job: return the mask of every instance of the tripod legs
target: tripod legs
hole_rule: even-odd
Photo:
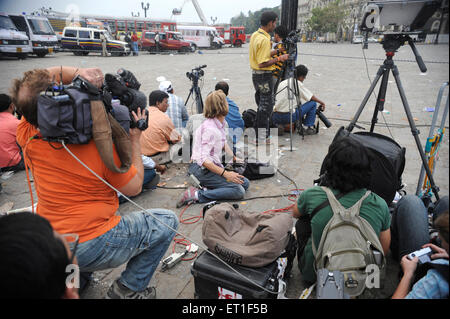
[[[423,166],[430,181],[431,187],[434,194],[437,200],[439,200],[439,188],[436,186],[433,175],[428,164],[419,136],[420,133],[416,126],[405,94],[401,81],[398,69],[394,64],[393,73],[399,92],[411,129],[412,134],[414,138],[422,160]]]
[[[387,59],[380,67],[374,80],[371,86],[352,121],[346,129],[347,131],[352,132],[357,125],[356,124],[360,117],[371,95],[382,76],[384,77],[380,88],[380,92],[372,121],[371,132],[373,132],[376,124],[378,111],[383,110],[386,90],[388,84],[389,72],[392,70],[397,86],[413,136],[421,157],[422,162],[431,185],[431,188],[437,200],[439,200],[439,189],[436,185],[425,155],[419,136],[420,133],[415,124],[401,81],[398,69],[391,59]]]

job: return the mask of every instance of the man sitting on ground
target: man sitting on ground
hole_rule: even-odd
[[[142,154],[151,158],[156,164],[156,170],[161,173],[164,174],[167,169],[165,165],[171,162],[175,154],[180,148],[178,147],[174,147],[175,144],[181,141],[181,135],[176,130],[172,121],[166,113],[169,106],[168,100],[170,96],[166,93],[158,90],[151,93],[149,99],[149,125],[148,130],[144,131],[140,139]]]
[[[0,172],[13,171],[19,171],[25,169],[22,151],[18,144],[16,142],[16,131],[20,121],[14,116],[15,110],[15,106],[8,95],[4,94],[0,94]]]
[[[173,84],[169,81],[162,81],[159,86],[159,90],[165,92],[169,95],[169,107],[166,112],[166,113],[172,121],[175,127],[180,134],[183,128],[185,128],[189,119],[189,115],[187,111],[186,107],[182,98],[174,94]]]
[[[220,90],[225,93],[227,102],[228,102],[229,110],[228,115],[224,118],[228,124],[230,131],[229,137],[232,138],[232,143],[235,148],[236,144],[240,139],[243,133],[244,129],[244,122],[240,113],[239,108],[235,102],[229,98],[228,93],[229,95],[229,86],[227,82],[222,81],[217,83],[215,87],[215,91]]]
[[[126,269],[107,291],[107,297],[114,299],[144,299],[157,297],[155,287],[147,287],[154,273],[171,242],[178,226],[178,219],[172,211],[157,209],[144,212],[135,212],[123,217],[116,214],[119,206],[118,198],[116,192],[79,163],[76,157],[107,182],[128,197],[140,194],[142,189],[144,173],[140,144],[141,131],[137,128],[131,129],[129,133],[132,153],[132,164],[127,173],[114,173],[103,162],[93,140],[83,145],[68,145],[67,148],[76,156],[74,157],[59,143],[54,142],[50,143],[40,138],[37,113],[39,94],[51,85],[51,79],[62,77],[63,84],[70,84],[75,76],[79,75],[100,89],[105,78],[99,68],[81,69],[70,67],[53,67],[48,69],[38,69],[26,72],[23,78],[14,80],[11,90],[13,101],[23,118],[17,130],[17,141],[22,147],[26,164],[32,169],[38,199],[37,214],[49,220],[53,228],[60,234],[76,234],[80,237],[76,255],[81,272],[92,272],[117,267],[126,263]],[[138,108],[138,114],[132,112],[135,121],[146,118],[145,113]],[[118,154],[114,149],[114,158],[116,166],[121,166]],[[170,229],[156,220],[153,216],[158,216]]]
[[[292,115],[292,123],[300,122],[300,118],[307,128],[304,133],[307,135],[312,135],[317,133],[314,127],[315,123],[317,105],[318,103],[320,108],[323,112],[325,109],[325,103],[318,98],[309,90],[305,87],[303,83],[308,73],[307,67],[303,65],[298,65],[295,70],[295,75],[297,80],[299,91],[299,98],[301,105],[296,106],[295,97],[294,96]],[[288,80],[284,80],[279,86],[277,92],[277,100],[272,117],[273,124],[278,126],[279,134],[282,135],[284,131],[284,126],[290,124],[290,108]]]

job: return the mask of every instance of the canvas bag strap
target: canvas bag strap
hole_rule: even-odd
[[[337,200],[333,193],[330,189],[326,187],[322,187],[322,188],[325,192],[326,193],[330,203],[331,209],[332,207],[333,214],[340,214],[341,218],[345,221],[349,221],[353,220],[353,218],[359,215],[359,213],[361,206],[363,202],[371,193],[372,192],[368,190],[365,194],[360,200],[351,207],[347,209],[343,207],[341,203]]]
[[[91,100],[91,112],[93,124],[92,128],[93,138],[100,156],[105,165],[113,172],[118,173],[127,173],[131,165],[131,144],[128,137],[126,135],[117,133],[119,129],[119,125],[112,116],[109,116],[102,101],[98,100]],[[117,152],[122,163],[120,168],[117,167],[114,160],[113,138],[116,145]],[[121,148],[127,144],[129,144],[129,149],[124,150]],[[127,139],[129,143],[125,143]]]

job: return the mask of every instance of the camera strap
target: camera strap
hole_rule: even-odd
[[[100,156],[105,165],[112,171],[116,173],[127,173],[132,164],[132,149],[130,139],[126,132],[110,113],[106,112],[105,106],[101,100],[91,100],[91,114],[93,123],[92,130],[93,138]],[[115,146],[121,162],[121,167],[118,168],[114,160],[113,143]]]

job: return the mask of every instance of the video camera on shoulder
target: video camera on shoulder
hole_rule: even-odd
[[[130,117],[130,128],[137,128],[142,131],[145,131],[148,127],[148,111],[145,109],[146,119],[142,119],[137,122],[133,120],[132,112],[137,113],[137,109],[140,108],[143,112],[147,105],[147,98],[144,93],[139,91],[141,85],[132,72],[124,69],[119,69],[116,75],[110,74],[106,74],[105,79],[105,84],[103,92],[105,99],[105,103],[110,107],[112,98],[120,100],[121,103],[129,109]]]

